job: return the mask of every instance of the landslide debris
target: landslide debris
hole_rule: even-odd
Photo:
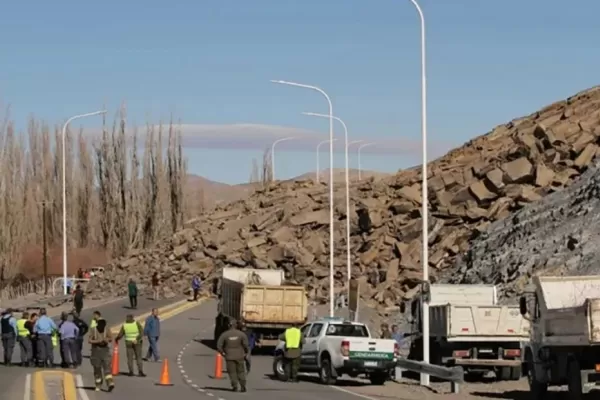
[[[532,114],[501,125],[430,163],[429,172],[430,236],[430,273],[433,280],[454,274],[457,261],[463,275],[479,267],[476,261],[470,264],[460,264],[472,245],[496,221],[506,220],[528,205],[572,185],[594,162],[600,141],[600,87],[595,87],[548,106]],[[125,294],[127,278],[135,277],[145,285],[153,272],[158,271],[168,292],[183,292],[189,288],[192,274],[202,271],[209,277],[217,276],[223,266],[284,269],[288,279],[306,286],[312,299],[319,303],[327,301],[329,268],[329,235],[328,192],[326,186],[309,181],[276,183],[257,191],[247,199],[223,206],[188,223],[184,229],[151,248],[135,252],[106,266],[104,277],[94,284],[93,293]],[[421,275],[421,185],[420,168],[401,171],[389,178],[353,183],[351,190],[351,246],[353,275],[362,281],[361,290],[364,301],[380,310],[397,305],[399,300],[412,298]],[[346,216],[344,191],[341,185],[335,189],[335,247],[336,291],[341,289],[346,276],[345,253],[345,222]],[[491,280],[490,275],[470,273],[473,278]],[[495,264],[484,267],[494,271]]]

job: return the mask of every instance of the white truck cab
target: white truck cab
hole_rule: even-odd
[[[303,325],[300,329],[302,333],[302,342],[300,366],[300,372],[318,372],[321,383],[330,385],[335,384],[338,378],[344,374],[354,377],[363,374],[369,378],[372,384],[382,385],[388,380],[391,371],[395,368],[400,348],[394,339],[378,339],[372,338],[367,326],[361,323],[353,322],[338,318],[323,318]],[[286,343],[282,342],[276,347],[273,368],[274,374],[279,380],[288,380],[289,374],[285,367],[284,352]]]

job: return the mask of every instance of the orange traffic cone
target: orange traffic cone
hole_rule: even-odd
[[[221,379],[223,376],[222,370],[223,364],[223,358],[221,354],[217,352],[215,360],[214,379]]]
[[[115,376],[119,375],[119,359],[118,342],[115,342],[113,349],[112,359],[111,372],[112,375]]]
[[[157,385],[162,386],[172,386],[174,385],[170,382],[169,369],[168,364],[168,360],[165,358],[163,362],[162,367],[160,379],[159,383],[157,383]]]

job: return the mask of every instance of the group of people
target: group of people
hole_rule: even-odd
[[[0,324],[4,362],[4,366],[13,366],[12,360],[16,344],[20,349],[21,367],[54,367],[54,348],[59,347],[63,367],[74,368],[81,365],[83,358],[82,354],[84,338],[88,333],[88,342],[91,346],[90,360],[94,371],[96,390],[100,390],[104,381],[111,392],[114,388],[114,383],[111,373],[111,357],[110,344],[114,342],[116,346],[122,338],[125,342],[127,364],[130,376],[134,376],[134,361],[137,366],[138,376],[145,377],[143,369],[143,360],[160,362],[158,344],[160,333],[160,321],[158,309],[154,308],[143,326],[129,314],[116,337],[112,335],[106,321],[99,311],[95,311],[89,325],[81,319],[77,311],[62,314],[58,323],[48,316],[46,310],[42,308],[39,314],[23,312],[18,320],[13,314],[13,310],[7,309],[1,313]],[[145,336],[149,344],[146,358],[142,358],[142,340]]]

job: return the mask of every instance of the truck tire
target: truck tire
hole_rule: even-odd
[[[531,396],[531,400],[543,400],[546,398],[548,390],[548,383],[542,382],[536,377],[536,373],[531,352],[527,352],[526,355],[527,370],[528,372],[527,376],[530,389]]]
[[[568,394],[567,398],[570,400],[581,400],[583,397],[582,382],[579,362],[575,359],[571,359],[568,361],[567,372],[568,390]]]
[[[511,367],[499,367],[498,369],[497,380],[500,381],[507,381],[511,379]]]
[[[515,381],[517,381],[521,379],[522,375],[522,368],[521,366],[517,366],[515,367],[511,367],[510,370],[510,380]]]
[[[321,366],[319,372],[319,378],[321,383],[327,385],[336,385],[337,378],[333,377],[332,370],[331,362],[329,357],[325,356],[321,361]]]
[[[286,382],[289,380],[289,377],[284,364],[283,355],[279,354],[280,355],[275,356],[273,362],[273,374],[279,381]]]
[[[384,385],[387,380],[388,380],[389,374],[390,373],[385,372],[383,373],[379,372],[377,373],[373,373],[369,375],[369,378],[372,385]]]

